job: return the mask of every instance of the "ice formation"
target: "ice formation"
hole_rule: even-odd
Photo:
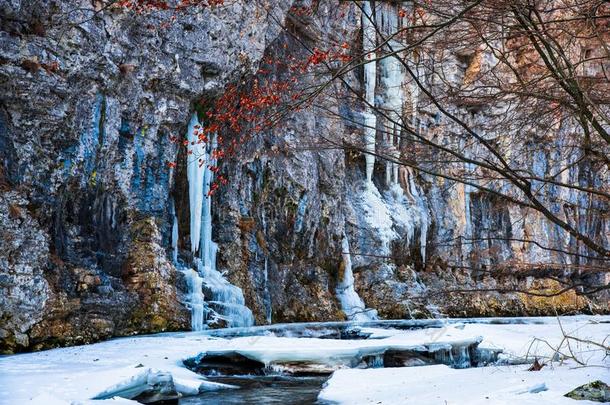
[[[343,276],[342,280],[338,283],[337,290],[337,295],[343,310],[349,320],[361,322],[377,319],[377,312],[372,309],[366,309],[364,303],[355,290],[354,285],[354,278],[353,274],[349,241],[346,234],[344,233],[342,241]]]
[[[193,114],[188,127],[187,139],[190,145],[188,149],[192,151],[187,160],[187,172],[189,187],[191,246],[192,254],[199,253],[199,257],[194,259],[195,270],[188,268],[183,268],[189,290],[188,302],[192,312],[192,330],[203,330],[205,320],[209,323],[221,322],[230,327],[250,326],[254,324],[252,312],[246,307],[242,290],[228,282],[216,268],[216,258],[218,246],[212,239],[212,220],[210,188],[213,181],[213,173],[211,169],[215,162],[212,156],[212,152],[216,146],[215,137],[211,143],[200,142],[196,133],[196,128],[200,125],[196,114]],[[177,223],[175,219],[175,237],[177,242]],[[177,262],[177,245],[175,251]]]
[[[381,244],[380,254],[389,254],[392,241],[398,238],[398,235],[394,229],[393,224],[393,217],[395,213],[391,212],[376,186],[371,182],[367,181],[360,190],[358,204],[362,210],[362,216],[368,227],[376,230]]]
[[[404,98],[404,92],[402,88],[405,75],[397,56],[391,56],[385,58],[380,61],[381,75],[381,80],[384,90],[381,98],[383,108],[386,112],[388,124],[384,127],[384,146],[388,155],[394,158],[399,158],[400,126],[397,124],[400,123],[403,108]],[[386,161],[386,184],[390,185],[398,183],[398,166],[395,162]],[[392,49],[396,51],[401,48],[399,44],[392,42]]]
[[[421,258],[425,262],[427,234],[431,221],[425,198],[415,183],[412,171],[399,172],[399,164],[391,161],[400,158],[400,132],[406,100],[405,89],[406,73],[401,62],[404,46],[392,39],[382,44],[385,53],[377,64],[377,28],[384,39],[397,31],[400,24],[400,18],[394,6],[381,4],[373,11],[370,1],[364,1],[362,15],[363,49],[365,54],[364,77],[364,97],[366,106],[363,113],[366,171],[366,184],[360,199],[364,218],[369,225],[377,230],[383,252],[389,252],[391,242],[406,232],[407,242],[412,243],[418,230]],[[385,162],[385,184],[389,187],[382,195],[372,181],[375,162],[375,152],[380,149],[391,159]],[[382,123],[383,134],[380,138],[381,145],[376,145],[376,131],[378,121]],[[379,65],[379,86],[377,86],[377,65]],[[402,186],[399,180],[406,173]],[[373,18],[377,25],[372,24]],[[379,116],[374,112],[379,110]]]
[[[271,295],[269,289],[269,284],[268,263],[268,259],[269,258],[265,257],[264,262],[264,295],[263,299],[265,308],[265,314],[267,323],[270,324],[272,323],[272,312]]]
[[[195,331],[199,331],[204,329],[204,298],[202,290],[203,280],[197,271],[189,267],[183,267],[179,269],[184,275],[186,280],[188,292],[187,298],[187,305],[191,311],[191,329]]]
[[[178,229],[178,221],[177,216],[175,210],[175,203],[176,202],[172,201],[171,208],[171,215],[173,219],[171,244],[172,250],[172,260],[174,264],[178,264],[178,240],[179,236]]]
[[[376,70],[376,32],[375,27],[372,21],[373,15],[370,2],[366,0],[363,4],[362,26],[363,28],[363,48],[366,60],[371,61],[364,65],[364,77],[366,108],[364,114],[364,134],[365,148],[367,152],[365,157],[366,163],[366,177],[368,182],[372,181],[375,159],[376,121],[376,115],[372,112],[372,108],[375,104]]]
[[[208,162],[203,161],[206,159],[206,144],[199,141],[195,127],[199,125],[197,115],[193,114],[188,126],[187,140],[189,143],[189,153],[187,156],[187,175],[189,186],[190,220],[191,250],[193,254],[199,249],[202,213],[202,209],[204,197],[204,178]]]
[[[251,311],[245,306],[245,302],[242,290],[238,287],[228,282],[219,271],[216,271],[215,260],[211,266],[204,265],[201,260],[196,260],[198,273],[202,275],[204,285],[203,286],[206,295],[208,308],[208,323],[214,323],[223,322],[228,327],[245,327],[254,325],[254,319]]]
[[[424,198],[421,194],[414,180],[414,174],[409,170],[409,190],[412,198],[415,202],[415,205],[418,211],[419,220],[420,240],[421,258],[425,262],[426,257],[426,252],[427,236],[431,221],[426,203]]]

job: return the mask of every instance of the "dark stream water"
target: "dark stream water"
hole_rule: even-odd
[[[328,404],[324,402],[317,402],[317,397],[328,377],[299,377],[277,376],[250,376],[232,377],[207,377],[212,381],[235,385],[241,387],[238,389],[209,392],[193,397],[181,398],[178,403],[182,405],[209,405],[258,404],[262,405],[271,404],[303,405],[310,404]]]

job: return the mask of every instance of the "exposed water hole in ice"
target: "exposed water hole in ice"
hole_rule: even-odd
[[[244,376],[242,377],[217,377],[209,379],[217,382],[240,386],[240,390],[231,390],[208,392],[197,396],[180,399],[178,403],[182,405],[189,405],[204,404],[208,405],[257,404],[284,404],[288,405],[325,404],[325,402],[318,401],[317,397],[328,377],[298,377],[276,376]]]

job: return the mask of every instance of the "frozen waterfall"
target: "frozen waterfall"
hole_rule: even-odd
[[[376,68],[376,30],[372,21],[373,15],[371,5],[368,0],[363,3],[362,27],[363,33],[363,50],[365,55],[365,59],[369,62],[364,65],[364,79],[366,107],[364,114],[364,141],[366,153],[365,157],[366,165],[366,177],[368,182],[372,181],[375,159],[376,124],[377,124],[376,116],[372,111],[372,106],[375,106]]]
[[[204,306],[205,308],[204,297],[202,291],[203,280],[197,272],[191,268],[180,268],[180,270],[184,275],[186,280],[188,291],[187,302],[187,306],[190,307],[191,313],[191,329],[194,331],[199,331],[204,329]]]
[[[367,309],[364,303],[355,290],[354,285],[354,280],[348,237],[344,233],[342,241],[343,275],[342,280],[338,283],[337,290],[337,295],[343,310],[349,320],[361,322],[377,319],[377,312],[373,309]]]
[[[195,270],[188,268],[181,269],[186,278],[189,291],[188,302],[192,312],[192,330],[199,330],[203,328],[204,321],[209,324],[217,323],[230,327],[250,326],[254,324],[254,319],[251,311],[246,307],[242,290],[225,279],[223,275],[216,269],[216,258],[218,246],[212,239],[212,225],[211,196],[208,196],[213,179],[213,173],[211,168],[215,163],[212,157],[212,152],[216,146],[215,137],[211,144],[200,142],[197,133],[197,129],[200,125],[196,114],[193,114],[188,127],[187,139],[189,143],[189,152],[187,162],[187,173],[189,185],[190,221],[191,250],[193,254],[199,252],[199,256],[194,259]],[[177,241],[178,237],[177,220],[174,214],[174,226],[172,230],[172,246],[177,263]]]
[[[384,58],[380,61],[381,79],[383,90],[381,97],[382,108],[386,111],[388,124],[384,126],[384,147],[387,151],[388,155],[394,158],[399,158],[400,132],[400,122],[402,118],[404,99],[403,83],[405,78],[405,74],[397,55]],[[386,185],[398,184],[398,163],[386,161]],[[396,51],[400,49],[401,45],[391,40],[392,49]]]
[[[215,264],[211,266],[204,265],[200,259],[196,259],[197,270],[203,279],[203,290],[207,299],[206,303],[208,306],[208,324],[217,324],[228,327],[245,327],[254,325],[254,320],[251,310],[245,306],[245,302],[242,290],[236,286],[227,281],[220,272],[216,270]]]

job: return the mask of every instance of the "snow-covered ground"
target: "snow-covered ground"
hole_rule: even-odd
[[[545,367],[540,371],[534,372],[527,371],[527,366],[512,366],[471,368],[460,370],[441,365],[419,367],[337,370],[318,397],[323,400],[349,404],[490,404],[564,404],[581,405],[594,402],[586,401],[576,401],[562,396],[578,386],[600,379],[608,381],[610,374],[609,369],[587,368],[573,369],[572,365]]]
[[[349,404],[549,404],[595,404],[589,401],[575,401],[563,395],[582,385],[599,379],[610,384],[610,354],[592,344],[578,343],[572,340],[570,345],[578,360],[587,365],[583,366],[571,360],[550,362],[539,371],[528,371],[528,365],[504,366],[493,366],[458,370],[442,365],[415,367],[364,369],[348,369],[335,371],[318,398],[324,401]],[[544,363],[554,356],[554,350],[562,340],[563,334],[557,322],[548,317],[544,324],[526,325],[465,325],[460,334],[457,330],[462,325],[456,325],[440,330],[427,329],[423,333],[435,333],[439,339],[462,336],[471,332],[485,337],[480,347],[502,348],[507,358],[538,357]],[[561,322],[566,335],[609,345],[610,341],[610,325],[608,317],[564,317]],[[570,353],[564,344],[561,353]]]
[[[522,357],[529,351],[531,356],[550,357],[553,351],[543,343],[531,345],[533,337],[543,338],[553,346],[560,342],[562,334],[555,318],[547,318],[536,324],[474,324],[454,322],[443,328],[408,330],[362,328],[362,332],[372,333],[371,339],[350,340],[265,336],[249,336],[233,338],[221,338],[210,336],[204,332],[175,333],[117,339],[90,345],[50,350],[42,352],[0,357],[0,404],[101,403],[92,399],[119,389],[133,387],[135,382],[156,376],[158,371],[171,375],[180,392],[187,394],[203,390],[224,388],[183,367],[182,360],[207,351],[233,351],[269,365],[284,361],[316,361],[340,364],[353,356],[376,352],[388,348],[406,349],[432,344],[482,340],[480,347],[501,348],[507,357]],[[595,380],[610,382],[609,362],[600,351],[586,351],[591,348],[581,344],[575,351],[586,352],[583,357],[591,367],[575,368],[573,363],[549,365],[538,372],[527,372],[527,366],[497,366],[457,370],[444,366],[377,369],[349,369],[336,371],[321,394],[320,399],[349,403],[431,403],[468,404],[481,402],[492,403],[537,401],[537,403],[572,401],[561,396],[580,385]],[[562,318],[562,324],[567,334],[602,342],[610,333],[610,317],[579,317]],[[529,393],[543,388],[547,389],[538,393]]]

